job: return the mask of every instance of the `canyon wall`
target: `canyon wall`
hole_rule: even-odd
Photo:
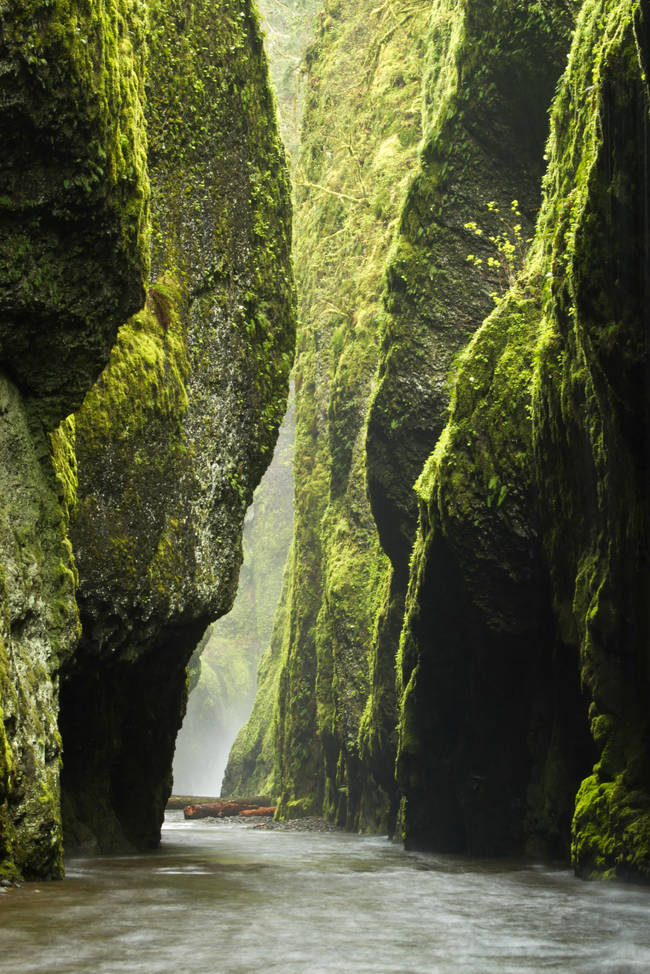
[[[79,403],[106,362],[119,324],[141,305],[148,266],[148,186],[143,125],[144,21],[138,5],[125,1],[109,3],[100,11],[36,1],[4,3],[0,15],[0,94],[2,255],[0,261],[1,508],[0,761],[0,873],[55,876],[62,874],[62,839],[59,785],[61,742],[57,726],[59,670],[73,655],[80,630],[75,593],[76,571],[66,528],[75,490],[74,438],[70,424],[58,425]]]
[[[78,600],[83,631],[74,666],[64,673],[61,724],[66,757],[63,780],[65,821],[69,843],[112,848],[126,841],[137,846],[156,844],[171,780],[174,741],[186,707],[186,665],[209,622],[230,610],[235,595],[240,564],[243,518],[257,483],[270,459],[286,401],[293,337],[293,291],[290,267],[290,199],[284,155],[278,140],[258,21],[248,4],[214,0],[179,5],[160,1],[150,5],[147,105],[152,209],[152,282],[144,311],[121,328],[109,365],[77,414],[78,500],[70,530],[79,572]]]
[[[2,583],[0,785],[0,873],[58,877],[62,873],[61,748],[65,748],[64,813],[67,841],[91,848],[156,844],[170,780],[173,740],[184,710],[187,660],[208,621],[227,610],[234,595],[241,553],[240,537],[245,508],[269,459],[285,406],[293,339],[289,188],[256,18],[247,3],[111,0],[101,5],[25,0],[4,3],[0,12],[1,213],[4,227],[0,281],[0,362],[2,390]]]
[[[579,875],[648,879],[648,346],[648,4],[630,0],[514,4],[440,1],[397,14],[373,39],[359,31],[353,84],[344,40],[360,15],[368,25],[381,8],[325,4],[317,41],[307,54],[308,84],[296,218],[301,316],[297,368],[296,534],[275,648],[280,674],[273,714],[266,702],[266,727],[272,729],[280,816],[319,813],[349,827],[396,829],[409,846],[486,855],[570,856]],[[400,48],[403,74],[390,82],[398,141],[422,109],[422,144],[414,156],[392,156],[407,182],[391,179],[391,197],[379,194],[385,164],[378,116],[367,122],[374,88],[364,78]],[[368,198],[391,232],[388,238],[364,223]],[[414,37],[408,34],[410,19],[425,14]]]
[[[398,775],[403,795],[402,827],[408,844],[475,852],[569,855],[579,874],[648,879],[648,575],[647,558],[648,370],[647,323],[648,296],[647,61],[647,15],[640,4],[587,2],[581,10],[568,63],[553,104],[541,211],[523,272],[463,353],[455,382],[450,419],[418,481],[420,523],[413,556],[399,659],[400,706]]]

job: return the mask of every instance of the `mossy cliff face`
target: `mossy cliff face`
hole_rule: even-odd
[[[79,633],[73,558],[67,536],[67,514],[75,493],[74,432],[69,422],[49,434],[80,401],[105,364],[119,324],[141,304],[147,261],[148,184],[144,154],[142,46],[144,23],[142,6],[123,0],[98,5],[4,0],[0,7],[0,213],[3,233],[0,248],[0,575],[0,873],[57,877],[63,872],[59,796],[60,738],[57,726],[59,669],[71,658]]]
[[[387,316],[379,363],[379,378],[368,420],[368,480],[371,502],[383,545],[397,571],[406,572],[416,526],[417,510],[412,486],[444,425],[449,398],[449,373],[454,358],[493,307],[491,293],[505,288],[509,270],[500,263],[490,267],[491,245],[487,237],[504,231],[500,214],[511,216],[511,201],[517,200],[523,237],[529,236],[538,207],[549,103],[566,57],[571,20],[565,3],[494,3],[481,0],[437,0],[431,5],[423,90],[425,134],[420,161],[401,214],[399,230],[387,264]],[[466,224],[476,222],[483,233],[478,238]],[[483,264],[468,264],[467,255],[474,254]]]
[[[0,134],[3,147],[0,194],[1,243],[0,248],[0,355],[23,394],[35,398],[49,428],[77,406],[105,363],[118,326],[143,302],[142,282],[148,266],[148,190],[143,109],[144,6],[139,0],[108,0],[100,5],[58,0],[3,0],[0,10]]]
[[[645,331],[648,298],[647,147],[648,93],[644,69],[648,56],[647,12],[627,2],[586,2],[581,10],[568,65],[553,106],[543,204],[523,275],[476,335],[459,364],[449,421],[418,482],[420,525],[412,559],[405,625],[400,646],[401,695],[398,770],[403,793],[402,824],[407,842],[475,852],[566,852],[574,800],[572,855],[578,873],[648,879],[647,455],[647,346]]]
[[[649,131],[648,63],[650,58],[650,11],[646,2],[585,3],[568,68],[553,109],[549,172],[546,181],[549,213],[539,228],[552,238],[547,264],[551,283],[539,352],[540,360],[534,388],[534,448],[554,606],[565,642],[578,652],[581,680],[589,701],[589,724],[598,758],[592,774],[584,779],[577,797],[573,825],[572,855],[578,874],[650,879],[650,796],[649,705],[650,700],[648,523],[649,397],[648,311],[650,298]]]
[[[248,720],[240,730],[231,749],[222,785],[222,795],[229,797],[252,795],[275,797],[278,792],[275,755],[275,731],[274,714],[283,659],[283,646],[289,635],[286,629],[287,618],[289,570],[284,573],[282,588],[274,620],[274,624],[270,642],[259,661],[255,694],[252,709]]]
[[[293,488],[292,465],[295,434],[295,412],[291,404],[281,426],[273,458],[258,487],[246,516],[243,537],[243,559],[235,601],[229,613],[210,626],[195,654],[199,678],[189,697],[188,706],[174,756],[174,792],[181,795],[264,794],[256,785],[247,786],[244,793],[236,779],[236,746],[229,760],[230,770],[224,775],[230,745],[250,715],[255,695],[257,666],[271,639],[274,618],[281,591],[284,568],[293,532]]]
[[[381,317],[382,270],[411,169],[416,161],[420,127],[421,38],[426,18],[425,6],[413,5],[396,17],[391,9],[358,0],[351,4],[326,3],[319,20],[319,35],[307,54],[308,72],[301,154],[294,171],[296,191],[296,263],[300,300],[300,320],[296,367],[295,537],[289,561],[286,595],[271,649],[282,657],[276,713],[277,782],[281,816],[324,813],[343,824],[354,825],[358,812],[358,732],[368,687],[368,657],[381,580],[386,567],[366,498],[364,421],[377,361],[377,340]]]
[[[149,160],[153,203],[153,280],[145,309],[121,330],[109,365],[77,414],[78,500],[71,531],[80,577],[78,597],[83,633],[75,665],[64,674],[62,727],[66,756],[64,786],[66,824],[72,842],[109,848],[127,841],[140,847],[157,844],[165,801],[170,789],[174,740],[186,706],[186,665],[208,622],[227,611],[234,597],[241,556],[241,533],[245,509],[270,458],[285,404],[293,341],[293,295],[290,265],[290,203],[284,156],[280,149],[257,20],[247,1],[217,0],[178,4],[161,0],[150,4],[148,91]]]
[[[403,615],[411,552],[417,521],[417,504],[413,486],[447,419],[451,371],[455,358],[494,306],[494,295],[503,292],[520,261],[538,209],[548,107],[569,46],[570,5],[562,3],[485,3],[474,0],[442,0],[432,4],[427,36],[424,81],[424,137],[419,168],[412,181],[401,213],[399,230],[387,262],[386,317],[379,359],[378,380],[367,421],[367,472],[369,496],[384,550],[390,556],[393,573],[378,624],[373,650],[371,686],[362,735],[362,754],[386,789],[393,790],[396,710],[394,660]],[[506,257],[489,239],[505,236],[516,251]]]
[[[59,799],[60,739],[57,726],[59,668],[72,654],[78,635],[74,567],[66,532],[62,487],[54,472],[50,439],[13,384],[3,376],[0,383],[0,465],[2,472],[2,506],[0,515],[1,587],[0,683],[3,730],[0,734],[0,873],[59,877],[62,873],[62,841]]]

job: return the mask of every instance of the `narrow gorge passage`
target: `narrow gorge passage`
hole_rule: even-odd
[[[281,971],[291,974],[493,974],[643,974],[650,962],[650,0],[0,0],[0,741],[0,958],[16,972]],[[189,816],[196,795],[223,798]]]

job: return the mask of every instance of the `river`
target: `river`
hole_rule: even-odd
[[[228,822],[183,822],[182,812],[168,812],[161,847],[151,854],[69,860],[66,880],[59,883],[30,883],[0,896],[0,966],[6,972],[110,974],[245,974],[340,974],[524,974],[551,971],[567,974],[650,972],[650,890],[576,881],[567,870],[525,864],[490,862],[405,852],[385,839],[334,833],[270,831]]]

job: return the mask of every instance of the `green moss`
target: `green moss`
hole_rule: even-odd
[[[565,638],[578,649],[581,678],[589,704],[590,725],[599,762],[579,790],[573,823],[572,856],[578,874],[649,878],[648,830],[647,681],[647,505],[645,477],[637,462],[644,428],[647,356],[644,334],[648,286],[640,269],[647,261],[647,217],[638,217],[638,202],[646,188],[642,167],[648,111],[648,87],[643,65],[646,24],[639,3],[586,3],[581,12],[572,51],[553,109],[545,203],[537,230],[546,250],[548,288],[535,389],[535,456],[545,514],[547,546],[554,600]]]
[[[587,2],[582,9],[566,71],[554,102],[542,207],[524,272],[457,361],[449,422],[416,485],[421,520],[411,563],[405,627],[400,644],[399,687],[403,696],[397,769],[406,798],[401,817],[407,841],[482,852],[515,849],[567,854],[572,800],[582,778],[573,819],[572,857],[578,874],[647,878],[648,847],[647,700],[647,567],[643,555],[647,534],[644,476],[634,458],[644,434],[645,355],[642,336],[647,288],[638,269],[646,263],[647,229],[635,214],[643,184],[640,166],[649,105],[639,40],[643,25],[638,4]],[[436,781],[435,805],[430,806],[430,781]],[[472,691],[479,684],[491,687],[487,696]],[[588,704],[593,744],[586,737]],[[590,776],[594,747],[600,760]]]
[[[290,259],[291,212],[285,159],[280,147],[257,19],[250,4],[232,0],[156,0],[149,5],[147,107],[153,218],[151,284],[145,309],[122,327],[110,363],[77,414],[78,501],[71,530],[80,577],[79,596],[84,632],[75,666],[66,682],[63,721],[67,755],[64,779],[68,830],[73,840],[87,842],[90,832],[105,848],[127,840],[144,847],[156,844],[170,782],[174,739],[186,707],[186,666],[208,623],[231,608],[240,565],[243,518],[255,487],[270,458],[285,406],[294,333],[294,299]],[[99,746],[92,755],[74,743],[84,725],[92,726]]]
[[[3,377],[0,383],[0,459],[3,503],[0,507],[0,549],[2,564],[0,575],[0,695],[2,711],[2,731],[0,735],[0,859],[3,873],[56,878],[62,875],[62,841],[59,802],[59,781],[61,742],[57,728],[58,698],[57,674],[73,653],[79,634],[74,565],[68,539],[63,487],[57,475],[63,464],[53,462],[52,443],[12,383]]]
[[[571,20],[566,4],[519,4],[437,0],[432,6],[426,37],[423,95],[424,135],[421,154],[400,217],[400,225],[387,263],[386,316],[379,359],[378,380],[368,416],[368,480],[371,503],[383,544],[403,587],[417,521],[417,506],[412,486],[445,425],[449,395],[448,375],[455,357],[493,307],[491,292],[505,290],[499,269],[488,264],[491,253],[488,237],[501,231],[498,212],[509,213],[511,201],[518,199],[524,238],[531,231],[537,210],[548,105],[565,56]],[[471,252],[484,262],[472,273],[466,259]],[[474,220],[484,232],[478,239],[466,225]]]
[[[583,781],[576,799],[573,827],[572,858],[577,866],[578,875],[584,878],[617,879],[647,882],[650,857],[650,803],[646,789],[630,788],[630,781],[624,773],[611,780],[602,781],[599,773],[595,773]]]
[[[359,822],[359,766],[357,737],[368,690],[368,655],[387,562],[380,549],[366,498],[364,421],[376,365],[383,266],[410,173],[416,159],[420,127],[421,36],[427,12],[422,6],[411,6],[395,24],[389,8],[358,0],[344,10],[337,3],[326,4],[317,39],[307,52],[308,73],[301,154],[294,170],[296,201],[296,264],[301,307],[296,368],[297,441],[294,470],[296,482],[296,535],[290,560],[280,677],[275,722],[280,815],[291,815],[308,797],[311,808],[349,826]]]
[[[218,641],[224,646],[237,634],[251,667],[249,691],[255,700],[248,722],[240,730],[229,757],[222,788],[223,795],[274,795],[273,710],[277,687],[286,603],[286,574],[284,570],[293,532],[293,453],[295,438],[295,414],[292,402],[281,429],[273,460],[256,492],[251,513],[244,535],[244,563],[233,612],[218,625]],[[257,691],[254,679],[257,669]]]
[[[431,483],[443,461],[447,496],[453,492],[454,516],[477,528],[486,508],[497,513],[507,501],[510,484],[524,461],[521,412],[531,408],[523,388],[530,375],[530,353],[523,357],[520,343],[507,353],[499,333],[530,335],[532,311],[525,289],[515,293],[501,324],[495,324],[461,357],[460,351],[494,306],[492,294],[503,291],[514,269],[489,262],[495,256],[489,240],[503,231],[501,214],[510,214],[512,201],[518,199],[523,238],[531,232],[538,204],[548,103],[565,54],[571,22],[570,9],[560,4],[461,3],[447,0],[432,4],[425,40],[423,93],[424,133],[420,156],[402,208],[398,230],[387,261],[384,317],[376,386],[369,408],[367,434],[367,475],[369,495],[381,542],[392,563],[390,594],[374,639],[370,696],[364,727],[364,755],[373,762],[375,775],[390,783],[395,759],[397,708],[393,667],[409,577],[409,562],[417,525],[418,501],[435,506]],[[456,393],[455,420],[446,430],[450,387],[457,372],[463,376]],[[511,417],[506,405],[511,395],[517,406]],[[415,667],[418,653],[416,639],[409,666]],[[494,437],[500,461],[490,460]],[[490,369],[499,368],[492,387]],[[506,460],[510,446],[519,454]],[[437,440],[436,455],[425,464]],[[429,554],[420,553],[424,566]],[[423,534],[432,526],[422,523]],[[508,393],[510,378],[516,386]],[[473,251],[476,262],[466,260]]]
[[[71,5],[63,0],[8,0],[1,11],[2,39],[0,52],[5,68],[1,84],[6,125],[0,202],[5,230],[0,248],[0,352],[24,391],[38,400],[44,420],[52,427],[76,406],[103,366],[118,325],[141,304],[148,263],[148,185],[143,104],[145,7],[137,0],[111,0],[103,5]]]

